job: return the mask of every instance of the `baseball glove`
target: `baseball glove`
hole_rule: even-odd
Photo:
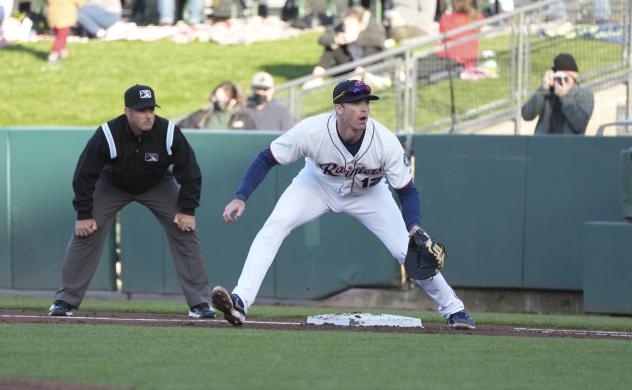
[[[440,243],[432,241],[428,235],[424,231],[420,229],[409,239],[409,244],[404,266],[408,275],[414,279],[419,280],[423,280],[434,276],[440,271],[444,264],[447,252],[445,246]]]

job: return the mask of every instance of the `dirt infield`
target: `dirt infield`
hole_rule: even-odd
[[[306,324],[305,319],[287,318],[261,318],[257,317],[247,321],[243,328],[250,329],[284,330],[301,331],[337,331],[395,333],[408,333],[431,334],[493,336],[534,337],[598,338],[603,339],[632,340],[632,332],[622,332],[572,329],[544,329],[478,324],[477,329],[464,331],[450,329],[446,324],[426,323],[423,328],[376,327],[358,326],[312,325]],[[215,328],[232,328],[234,327],[222,319],[208,320],[192,320],[185,316],[141,314],[133,313],[84,313],[70,317],[49,317],[46,313],[31,311],[16,311],[1,311],[0,316],[0,323],[42,323],[54,325],[73,324],[98,325],[103,324],[120,324],[138,326],[208,327]]]
[[[114,388],[97,386],[82,384],[77,384],[45,380],[40,380],[17,378],[0,378],[0,390],[120,390]]]

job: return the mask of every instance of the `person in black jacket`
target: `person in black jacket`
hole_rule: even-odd
[[[137,201],[150,209],[162,225],[166,233],[180,283],[189,307],[189,318],[214,318],[215,314],[209,305],[210,294],[207,274],[198,237],[196,233],[195,209],[199,206],[201,187],[201,173],[193,151],[179,128],[165,118],[155,115],[154,110],[157,106],[153,89],[143,85],[135,85],[126,90],[124,114],[102,124],[88,142],[79,158],[73,178],[74,199],[73,204],[77,217],[73,235],[70,240],[65,256],[60,287],[49,310],[50,316],[68,316],[73,314],[72,310],[79,307],[98,264],[105,241],[117,212],[132,201]]]

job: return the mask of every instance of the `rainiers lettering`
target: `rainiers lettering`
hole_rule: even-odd
[[[371,176],[382,175],[383,171],[383,167],[375,168],[367,168],[360,166],[352,167],[354,166],[340,166],[334,163],[325,163],[323,164],[319,164],[319,166],[322,170],[323,174],[333,176],[339,176],[350,177],[355,175],[360,174]]]

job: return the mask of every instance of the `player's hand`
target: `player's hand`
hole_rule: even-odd
[[[553,71],[549,69],[545,73],[543,77],[543,81],[542,88],[546,90],[548,90],[552,87],[554,86],[554,81],[553,77],[554,73]]]
[[[90,235],[97,230],[97,224],[95,218],[83,220],[77,220],[75,224],[74,232],[76,236],[81,237],[86,237]]]
[[[184,232],[195,231],[196,229],[196,225],[195,216],[193,216],[181,213],[177,213],[174,218],[173,222],[177,224],[179,229]]]
[[[246,207],[245,202],[239,199],[234,199],[226,205],[223,215],[224,220],[228,223],[233,223],[238,220],[245,211]]]

